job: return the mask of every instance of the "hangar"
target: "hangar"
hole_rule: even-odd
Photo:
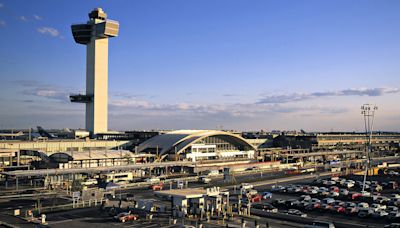
[[[229,160],[242,158],[243,159],[253,159],[256,150],[254,146],[249,143],[239,135],[228,132],[215,130],[180,130],[168,132],[166,134],[158,135],[140,144],[137,152],[154,154],[159,161],[164,160],[173,160],[190,161],[195,162],[201,160]]]

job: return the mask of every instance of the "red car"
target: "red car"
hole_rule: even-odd
[[[339,192],[339,188],[335,186],[331,186],[333,187],[330,187],[330,191],[337,192]]]
[[[129,214],[127,215],[122,216],[118,219],[123,223],[125,223],[127,221],[133,221],[138,219],[139,218],[138,215],[133,214]]]
[[[341,206],[335,206],[336,212],[342,214],[344,214],[346,212],[346,208]]]
[[[158,191],[163,189],[163,184],[161,181],[159,184],[155,184],[151,186],[151,189],[154,191]]]
[[[360,193],[355,193],[353,194],[352,195],[352,200],[354,200],[358,198],[364,196]]]
[[[261,202],[262,198],[262,196],[258,194],[256,195],[251,196],[250,201],[250,202],[254,203],[255,202]]]
[[[116,219],[116,220],[121,222],[124,223],[127,221],[137,220],[139,217],[139,216],[135,214],[131,214],[130,212],[123,212],[119,214],[115,216],[114,215],[114,219]]]
[[[321,204],[319,203],[314,203],[313,206],[315,209],[319,209],[321,206]]]

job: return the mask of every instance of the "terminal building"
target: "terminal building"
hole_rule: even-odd
[[[139,145],[137,152],[155,154],[158,160],[188,161],[215,160],[245,160],[254,159],[255,152],[256,148],[239,135],[228,132],[213,130],[180,130],[176,131],[172,131],[152,138]]]

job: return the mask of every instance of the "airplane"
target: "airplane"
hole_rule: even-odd
[[[41,135],[39,136],[46,137],[49,139],[53,139],[58,137],[57,136],[48,132],[41,127],[42,126],[37,126],[38,133]]]
[[[0,138],[13,138],[11,139],[22,136],[25,134],[21,131],[20,131],[16,133],[0,133]]]

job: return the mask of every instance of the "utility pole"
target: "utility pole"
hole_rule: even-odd
[[[362,191],[363,193],[365,189],[367,175],[370,167],[371,165],[372,142],[372,138],[374,119],[375,111],[378,109],[377,106],[370,104],[365,104],[361,106],[361,114],[363,115],[364,119],[365,130],[366,140],[366,160],[364,177]]]

